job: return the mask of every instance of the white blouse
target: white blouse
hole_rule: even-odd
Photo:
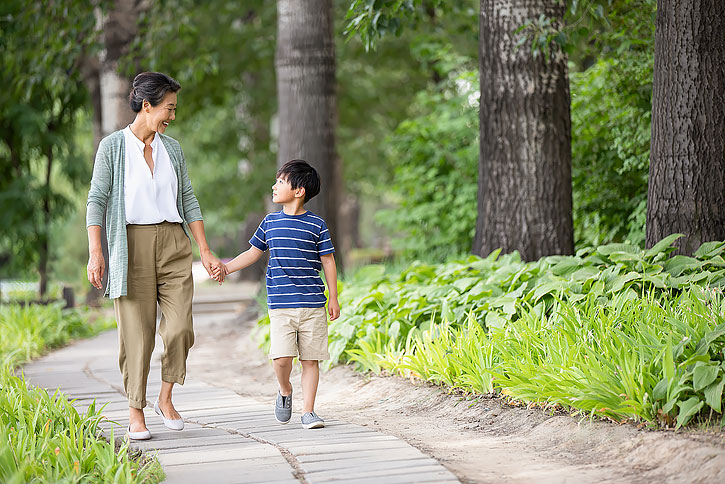
[[[126,224],[157,224],[165,221],[182,223],[182,219],[179,215],[176,202],[178,187],[178,182],[169,155],[159,137],[155,135],[150,145],[152,150],[152,159],[154,163],[154,169],[152,173],[144,157],[144,142],[137,138],[128,126],[123,130],[125,138],[125,167],[124,190]]]

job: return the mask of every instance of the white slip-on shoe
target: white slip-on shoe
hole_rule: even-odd
[[[182,419],[173,420],[166,418],[163,414],[162,410],[160,409],[158,399],[155,403],[154,408],[155,412],[162,417],[164,425],[171,430],[175,430],[179,431],[184,429],[184,423]]]
[[[136,432],[130,432],[130,423],[127,428],[126,437],[131,440],[147,440],[151,439],[151,434],[149,430],[140,431]]]

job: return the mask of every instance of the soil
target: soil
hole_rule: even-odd
[[[315,410],[324,418],[342,420],[371,427],[378,431],[399,437],[442,463],[464,483],[508,482],[513,483],[570,483],[593,482],[620,483],[708,483],[725,482],[725,434],[719,430],[673,431],[654,430],[604,421],[592,421],[536,408],[513,407],[496,398],[476,397],[449,393],[437,386],[393,376],[373,376],[360,374],[345,366],[339,366],[321,374]],[[258,315],[252,305],[236,315],[195,315],[196,342],[189,356],[188,377],[231,389],[238,393],[273,405],[277,387],[272,367],[251,335]],[[297,397],[294,402],[294,411],[300,412],[302,404],[298,364],[292,374]]]

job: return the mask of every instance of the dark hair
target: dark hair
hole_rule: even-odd
[[[133,83],[133,87],[130,93],[129,98],[130,105],[132,110],[137,113],[141,111],[144,100],[148,101],[152,106],[156,106],[161,103],[166,94],[170,91],[175,92],[179,91],[181,87],[177,81],[166,74],[155,72],[142,72],[135,77]]]
[[[320,178],[316,170],[306,161],[298,159],[294,159],[284,164],[278,171],[276,175],[279,178],[284,176],[290,184],[292,189],[296,189],[302,187],[305,189],[305,197],[304,202],[307,202],[320,192]]]

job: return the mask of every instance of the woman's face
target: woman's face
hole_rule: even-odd
[[[168,92],[162,100],[157,106],[151,106],[149,102],[144,100],[144,110],[147,114],[147,125],[150,130],[163,134],[171,121],[175,120],[175,115],[177,100],[177,92]]]

